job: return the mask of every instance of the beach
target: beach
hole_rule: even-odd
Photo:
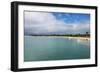
[[[58,38],[65,38],[72,39],[76,39],[86,41],[84,40],[89,41],[90,39],[90,37],[77,37],[65,36],[44,36],[42,37],[46,37],[53,38],[51,37]]]
[[[68,37],[66,38],[73,39],[85,40],[89,41],[90,39],[90,37]]]

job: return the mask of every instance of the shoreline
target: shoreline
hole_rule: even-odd
[[[31,36],[34,37],[44,37],[53,38],[51,37],[58,38],[66,38],[71,39],[84,40],[89,41],[90,39],[90,37],[78,37],[66,36]]]
[[[74,39],[85,40],[89,41],[90,39],[90,37],[69,37],[67,38]]]
[[[77,37],[65,36],[58,36],[60,37],[56,36],[47,36],[49,37],[62,38],[75,39],[81,40],[85,40],[89,41],[90,39],[90,37]]]

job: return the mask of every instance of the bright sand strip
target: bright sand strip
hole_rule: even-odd
[[[54,37],[55,38],[65,38],[72,39],[76,39],[85,41],[89,41],[90,39],[90,37],[75,37],[63,36],[47,36],[50,38]]]

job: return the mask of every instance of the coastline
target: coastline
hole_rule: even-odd
[[[36,37],[42,37],[55,38],[63,38],[74,39],[86,41],[90,41],[90,37],[78,37],[66,36],[33,36]]]
[[[72,39],[76,39],[89,41],[90,39],[90,37],[68,37],[66,38]]]
[[[60,36],[57,38],[63,38],[74,39],[86,41],[89,41],[90,39],[90,37],[77,37],[65,36]],[[57,37],[58,36],[54,36],[52,37]],[[53,36],[49,36],[51,37]]]

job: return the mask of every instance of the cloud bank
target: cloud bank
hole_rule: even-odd
[[[90,30],[90,23],[89,25],[88,20],[86,24],[85,22],[85,24],[80,22],[80,21],[77,23],[68,23],[61,20],[58,20],[52,13],[40,12],[29,12],[25,11],[24,14],[24,31],[25,35],[27,35],[34,34],[32,35],[37,34],[72,34],[83,33],[91,31]]]

